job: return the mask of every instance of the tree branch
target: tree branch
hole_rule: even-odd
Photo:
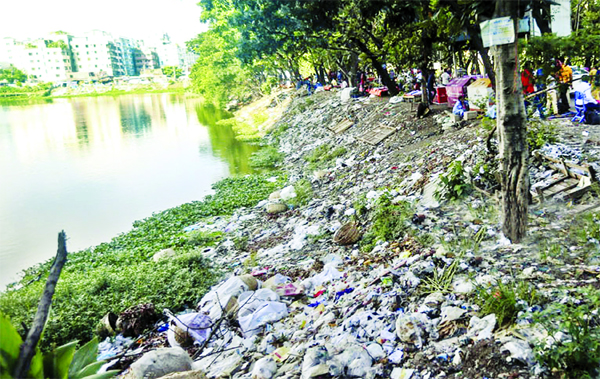
[[[38,305],[37,313],[34,318],[32,327],[29,331],[25,340],[21,346],[20,353],[13,376],[16,378],[26,378],[29,370],[32,358],[35,354],[35,350],[40,338],[47,320],[55,289],[58,280],[62,269],[67,260],[66,239],[65,231],[61,231],[58,235],[58,248],[56,257],[49,274],[43,294]]]

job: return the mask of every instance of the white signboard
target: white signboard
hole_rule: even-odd
[[[513,20],[509,17],[501,17],[480,23],[481,35],[484,47],[513,43],[515,40],[515,33]]]

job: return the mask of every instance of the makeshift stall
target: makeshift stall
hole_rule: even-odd
[[[446,91],[448,102],[448,107],[453,107],[457,100],[459,96],[467,97],[467,88],[470,84],[476,80],[476,78],[471,76],[465,76],[458,78],[456,78],[450,81],[446,87]]]
[[[447,102],[448,101],[447,96],[446,89],[445,85],[440,87],[436,87],[435,90],[436,94],[433,100],[434,103],[438,104],[442,104]]]
[[[469,105],[471,110],[480,111],[485,111],[487,107],[490,98],[493,94],[493,91],[490,78],[481,78],[476,80],[467,87],[467,93],[469,101]],[[480,108],[479,105],[482,105],[483,104],[484,108]]]

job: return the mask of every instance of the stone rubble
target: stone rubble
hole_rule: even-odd
[[[412,379],[449,378],[467,368],[482,342],[504,352],[500,361],[506,373],[514,373],[513,378],[538,378],[544,370],[535,360],[531,348],[541,334],[532,328],[523,312],[517,321],[518,333],[499,328],[494,314],[479,318],[478,307],[469,296],[477,286],[524,277],[549,296],[556,296],[551,281],[577,281],[569,273],[580,268],[577,263],[563,263],[555,267],[539,260],[541,238],[558,238],[554,231],[566,228],[573,213],[579,208],[555,202],[531,206],[530,237],[520,244],[512,244],[503,236],[497,216],[495,199],[476,193],[461,203],[441,203],[432,196],[449,162],[461,160],[469,173],[486,155],[486,132],[477,127],[479,120],[453,122],[447,109],[434,106],[432,116],[415,121],[407,103],[376,98],[342,99],[337,94],[321,93],[295,100],[279,124],[288,124],[288,129],[278,137],[280,150],[287,155],[283,164],[289,183],[253,208],[240,208],[233,216],[201,221],[185,230],[223,231],[225,236],[216,247],[204,250],[205,256],[228,273],[198,304],[197,313],[209,317],[215,330],[208,342],[207,323],[200,325],[194,337],[197,346],[206,345],[188,369],[203,373],[209,378],[250,378],[254,379],[336,377]],[[339,229],[355,219],[359,198],[372,210],[383,195],[412,204],[416,212],[409,227],[413,235],[433,237],[432,247],[425,247],[409,234],[396,241],[378,242],[370,253],[362,252],[357,244],[340,245],[332,238]],[[575,160],[600,158],[600,127],[557,121],[563,144],[544,147],[548,154],[568,153]],[[344,155],[311,172],[304,158],[320,145],[346,148]],[[456,259],[456,273],[449,291],[422,291],[428,280],[453,264]],[[378,124],[395,127],[397,132],[374,147],[359,141],[357,137]],[[313,193],[307,204],[299,207],[293,204],[298,195],[293,186],[300,178],[310,180]],[[449,247],[453,242],[481,236],[479,247],[466,246],[464,255],[459,256]],[[326,128],[350,118],[356,124],[338,136]],[[542,180],[546,169],[532,165],[531,183]],[[600,259],[597,254],[586,268],[596,273],[596,283],[600,269]],[[131,366],[136,378],[144,376],[138,368],[152,351]],[[369,220],[358,218],[357,228],[369,230]],[[168,259],[169,252],[160,252],[161,259]],[[546,225],[550,213],[554,223]],[[266,141],[275,142],[271,134]]]

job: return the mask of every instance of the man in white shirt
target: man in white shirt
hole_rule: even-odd
[[[449,75],[447,68],[446,71],[445,69],[441,75],[440,80],[441,78],[441,84],[445,86],[449,83],[450,79],[450,73]]]

